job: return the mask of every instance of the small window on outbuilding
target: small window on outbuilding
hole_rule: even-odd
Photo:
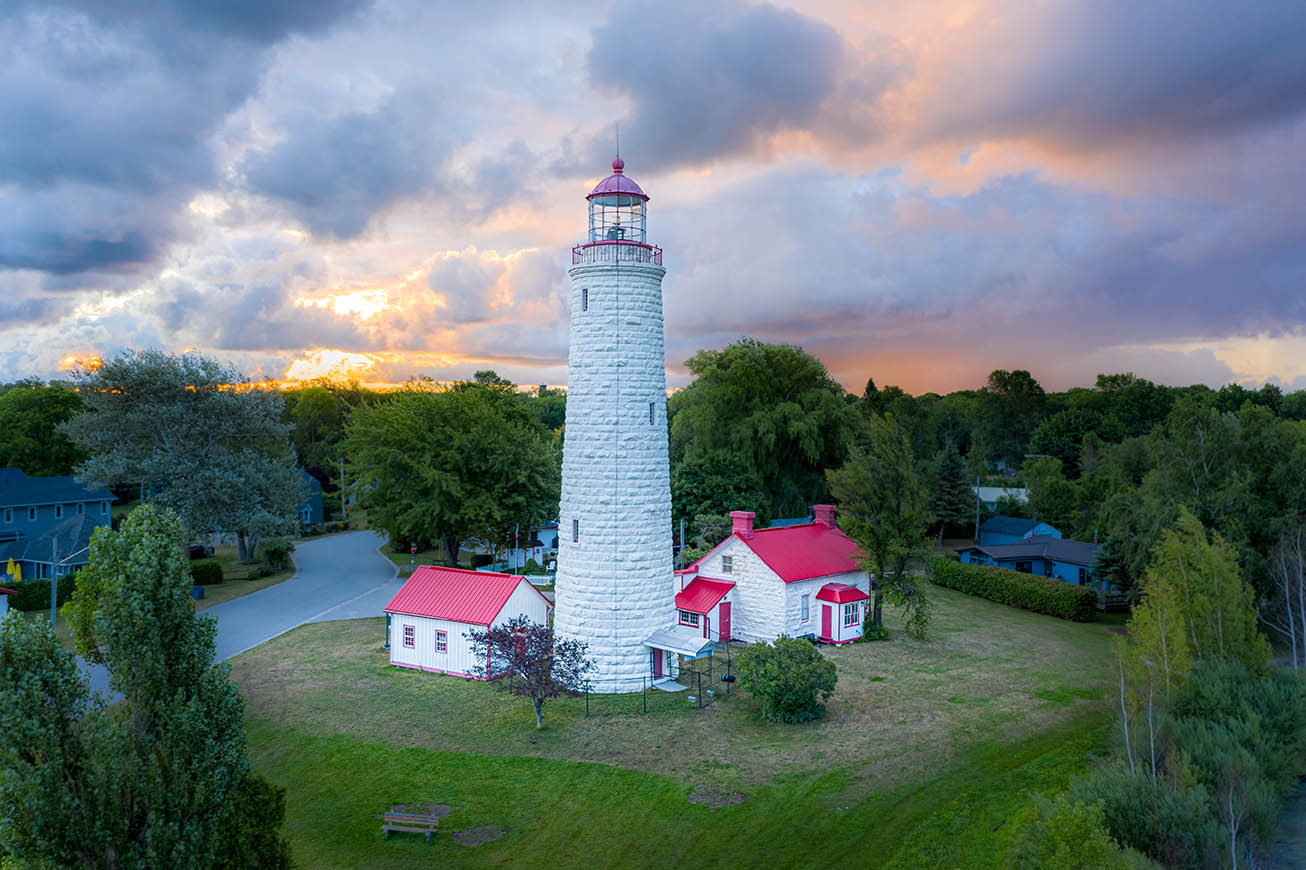
[[[107,515],[109,512],[109,502],[105,501],[101,503],[101,515]]]
[[[437,630],[435,633],[435,651],[438,653],[447,653],[447,632],[443,630]]]
[[[855,602],[844,604],[843,611],[844,618],[843,625],[847,627],[856,625],[858,614],[858,604]]]
[[[699,614],[689,611],[679,610],[679,620],[680,624],[694,627],[698,627],[699,623]]]
[[[415,648],[415,626],[411,625],[404,625],[403,630],[403,643],[406,648]]]

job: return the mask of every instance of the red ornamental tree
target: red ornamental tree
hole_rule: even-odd
[[[473,651],[487,674],[487,678],[511,694],[530,698],[535,715],[537,729],[542,727],[542,708],[545,700],[565,695],[579,695],[596,666],[586,656],[587,644],[574,639],[556,639],[550,626],[534,622],[525,616],[519,616],[503,624],[486,629],[467,632]]]

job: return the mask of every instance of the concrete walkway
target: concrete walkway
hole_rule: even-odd
[[[397,566],[377,551],[385,539],[374,531],[360,531],[324,537],[296,544],[294,558],[297,572],[291,579],[207,609],[201,614],[217,618],[216,658],[221,662],[303,624],[311,622],[378,616],[402,583],[397,577]],[[92,690],[108,691],[107,673],[103,667],[89,665],[79,658],[79,665],[90,679]]]

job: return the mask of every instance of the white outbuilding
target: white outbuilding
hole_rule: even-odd
[[[467,635],[472,630],[482,630],[524,615],[535,623],[546,624],[551,603],[525,577],[436,566],[422,566],[417,569],[386,606],[387,636],[391,665],[479,679],[486,678],[485,665],[476,658]]]

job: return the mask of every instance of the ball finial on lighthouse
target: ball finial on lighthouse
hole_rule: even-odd
[[[567,396],[556,589],[555,630],[559,636],[584,641],[598,669],[590,690],[598,692],[631,692],[675,671],[675,655],[648,642],[673,623],[674,609],[665,365],[661,284],[664,273],[661,249],[647,242],[647,194],[624,172],[625,162],[618,157],[612,161],[612,174],[598,183],[588,195],[589,223],[586,240],[573,248]]]

